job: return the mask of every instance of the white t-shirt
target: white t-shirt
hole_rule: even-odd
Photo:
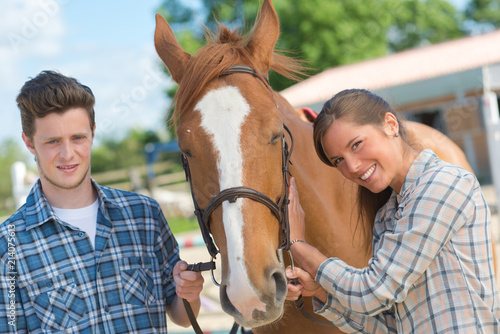
[[[89,237],[94,248],[96,231],[96,227],[97,217],[99,205],[98,198],[94,203],[89,206],[81,208],[75,209],[62,209],[53,207],[54,212],[61,220],[70,224],[78,228],[86,233]]]

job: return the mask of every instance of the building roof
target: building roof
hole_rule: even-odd
[[[326,101],[339,91],[351,88],[363,88],[371,90],[376,90],[468,70],[500,62],[500,29],[489,33],[457,39],[423,47],[407,50],[382,57],[352,64],[331,68],[324,71],[292,86],[282,91],[281,94],[295,107],[305,106]]]

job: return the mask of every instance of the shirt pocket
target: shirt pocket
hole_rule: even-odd
[[[42,329],[49,331],[69,329],[87,314],[87,308],[76,283],[76,281],[72,273],[68,273],[51,278],[45,278],[27,287],[29,298],[37,316],[40,321]]]
[[[154,258],[150,257],[130,257],[121,259],[121,268],[120,268],[125,302],[129,304],[142,306],[156,303],[154,275]]]

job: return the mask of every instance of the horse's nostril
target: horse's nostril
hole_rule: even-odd
[[[287,281],[284,272],[281,270],[274,272],[271,276],[275,283],[276,288],[275,299],[275,305],[279,305],[282,303],[286,296],[287,292]]]

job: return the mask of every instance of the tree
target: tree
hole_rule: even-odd
[[[393,23],[389,30],[389,49],[392,51],[400,51],[423,45],[439,43],[440,42],[461,37],[465,35],[463,25],[465,18],[464,14],[460,12],[449,3],[443,0],[429,0],[425,1],[417,0],[408,0],[403,2],[397,1],[391,1],[390,8],[398,12],[394,16]]]
[[[469,33],[488,31],[496,28],[500,26],[500,0],[473,0],[469,2],[469,3],[465,11],[465,14],[470,23],[469,28]]]
[[[153,131],[145,131],[134,129],[128,132],[125,138],[118,140],[114,138],[109,138],[102,140],[101,144],[93,149],[92,154],[92,172],[95,173],[117,169],[126,168],[133,166],[141,166],[145,164],[144,146],[148,143],[160,141],[158,137]]]
[[[0,209],[3,209],[8,198],[12,198],[12,188],[11,167],[13,163],[17,161],[21,161],[27,163],[28,159],[28,151],[20,146],[15,140],[11,139],[5,139],[0,145]]]

